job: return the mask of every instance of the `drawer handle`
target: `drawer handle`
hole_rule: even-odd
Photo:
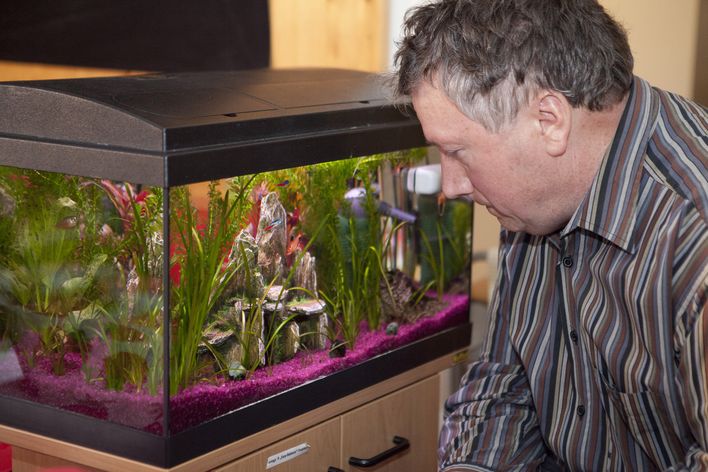
[[[345,472],[341,469],[333,466],[329,466],[327,470],[327,472]]]
[[[349,457],[349,464],[355,466],[363,468],[373,467],[386,460],[404,451],[410,447],[410,443],[408,439],[398,436],[394,436],[393,441],[395,446],[385,451],[384,451],[373,457],[364,459],[353,457]]]

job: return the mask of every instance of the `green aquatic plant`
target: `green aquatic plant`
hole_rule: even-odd
[[[354,224],[349,224],[350,234],[348,238],[352,247],[351,256],[347,263],[340,266],[339,275],[336,280],[335,289],[327,293],[321,291],[321,295],[327,303],[336,329],[330,333],[330,340],[333,344],[342,343],[350,348],[354,347],[359,334],[362,321],[366,320],[370,330],[375,330],[380,326],[381,312],[381,293],[382,285],[388,292],[389,296],[393,298],[392,290],[386,277],[386,271],[384,267],[384,254],[392,233],[401,228],[403,224],[397,225],[392,231],[381,248],[370,246],[361,250],[356,247],[355,241]]]
[[[60,197],[54,205],[37,206],[32,217],[19,222],[15,249],[4,275],[8,280],[11,295],[24,312],[24,320],[28,327],[38,334],[43,353],[52,357],[53,372],[63,375],[64,369],[65,339],[64,320],[73,311],[82,309],[89,303],[86,295],[94,285],[97,272],[108,256],[99,253],[83,268],[77,256],[81,247],[78,225],[64,226],[60,224],[68,218],[79,218],[73,213],[75,204],[69,197]]]
[[[381,286],[390,291],[385,275],[389,269],[395,268],[395,257],[389,257],[391,240],[402,227],[388,225],[390,219],[381,215],[375,189],[381,180],[381,166],[392,162],[397,165],[420,159],[409,154],[392,155],[385,154],[316,165],[308,169],[307,174],[309,180],[304,194],[306,226],[329,218],[326,230],[328,237],[315,246],[314,250],[318,257],[318,275],[322,281],[320,292],[327,303],[338,333],[346,344],[353,348],[359,333],[360,325],[365,319],[371,329],[378,329],[381,319]],[[352,211],[352,201],[343,197],[353,185],[362,189],[356,201],[356,212]]]
[[[172,285],[172,330],[170,356],[170,393],[174,394],[192,383],[198,370],[197,350],[204,337],[203,332],[209,316],[222,296],[225,289],[240,267],[238,264],[224,264],[226,252],[233,242],[237,228],[249,206],[246,193],[249,186],[248,180],[233,198],[228,190],[222,198],[215,182],[210,183],[208,213],[203,229],[198,227],[197,211],[191,205],[188,188],[173,189],[172,206],[174,213],[171,219],[176,248],[172,263],[180,266],[179,282]]]
[[[78,310],[98,295],[97,266],[107,259],[106,252],[98,243],[97,216],[100,211],[100,192],[87,187],[89,181],[78,177],[42,172],[0,167],[0,337],[18,342],[27,330],[36,331],[42,341],[41,352],[28,353],[30,357],[43,352],[53,357],[55,372],[62,372],[64,346],[63,319],[73,310]]]
[[[354,176],[356,167],[356,160],[351,159],[340,161],[328,162],[307,167],[305,172],[307,183],[303,186],[302,203],[303,208],[302,225],[305,234],[312,234],[321,223],[325,222],[324,233],[326,237],[322,238],[313,245],[313,251],[317,257],[317,264],[318,284],[321,291],[330,292],[335,290],[340,265],[337,261],[341,260],[341,246],[337,238],[337,217],[342,206],[345,194],[349,188],[348,184]]]
[[[97,309],[93,304],[83,310],[72,312],[67,316],[64,322],[64,331],[67,341],[75,345],[79,352],[82,360],[81,369],[85,379],[88,382],[92,381],[97,375],[88,361],[91,348],[91,341],[97,334],[96,329],[99,325],[97,323]]]
[[[140,392],[145,384],[150,394],[156,394],[162,378],[162,354],[163,290],[162,283],[164,251],[162,233],[163,220],[162,215],[163,193],[159,187],[137,192],[130,183],[119,184],[104,180],[99,184],[115,208],[116,246],[116,264],[106,277],[111,281],[109,302],[96,309],[94,332],[106,347],[107,352],[103,361],[104,381],[109,389],[122,390],[129,384]]]
[[[452,261],[450,265],[450,279],[458,276],[463,273],[469,266],[471,259],[472,231],[472,215],[473,209],[470,203],[458,200],[454,200],[449,202],[450,203],[448,211],[450,216],[450,223],[444,227],[444,235],[450,243],[450,248],[452,251]]]
[[[428,286],[435,287],[438,300],[442,300],[442,295],[452,281],[462,273],[469,263],[471,242],[471,206],[465,202],[457,201],[447,201],[442,212],[425,211],[426,218],[421,223],[419,234],[423,250],[421,254],[422,270],[422,283]]]
[[[435,287],[438,301],[441,301],[443,296],[446,282],[445,243],[440,222],[436,220],[435,227],[437,236],[431,243],[431,238],[423,231],[420,232],[420,237],[424,250],[422,257],[428,268],[430,273],[430,279],[426,285],[429,287]]]
[[[364,315],[362,298],[354,295],[356,289],[347,281],[353,278],[352,274],[347,275],[346,248],[342,246],[352,239],[353,226],[346,217],[341,215],[344,203],[344,196],[356,171],[357,161],[353,159],[348,160],[325,163],[311,166],[307,170],[307,184],[303,195],[304,205],[303,225],[307,234],[311,233],[320,224],[323,228],[325,236],[313,245],[313,249],[317,256],[317,270],[320,296],[326,302],[332,321],[337,327],[337,333],[333,333],[331,337],[343,336],[349,343],[353,343],[358,334],[359,324]],[[354,259],[358,261],[358,249],[348,251]],[[355,248],[359,246],[355,243],[350,245]],[[343,218],[345,223],[340,223]]]
[[[321,291],[321,295],[327,304],[329,313],[331,313],[331,319],[334,325],[334,330],[329,333],[329,339],[332,344],[344,345],[353,348],[360,331],[360,325],[364,318],[364,304],[362,300],[346,282],[343,270],[336,279],[334,289],[328,293]]]

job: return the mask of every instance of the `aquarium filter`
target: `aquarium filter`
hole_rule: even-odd
[[[432,164],[428,165],[415,167],[407,171],[407,188],[409,192],[420,195],[436,195],[442,191],[441,176],[441,164]]]
[[[358,187],[349,190],[345,195],[345,199],[350,203],[352,214],[355,218],[361,218],[365,216],[364,204],[367,192],[364,188]],[[377,200],[376,203],[378,212],[382,215],[391,217],[407,223],[414,223],[416,220],[416,215],[413,214],[394,207],[391,205],[381,200]]]

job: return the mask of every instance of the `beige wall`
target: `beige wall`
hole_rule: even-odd
[[[387,57],[387,0],[269,0],[269,10],[271,26],[271,65],[277,68],[310,66],[337,67],[369,71],[380,71],[385,68]]]
[[[694,96],[694,81],[698,40],[699,10],[701,0],[601,0],[601,2],[617,20],[621,22],[627,30],[635,59],[635,73],[650,81],[653,85],[676,92],[690,98]]]
[[[118,70],[56,65],[7,61],[0,60],[0,81],[41,80],[68,78],[81,78],[111,76],[136,74],[141,72],[135,71]]]

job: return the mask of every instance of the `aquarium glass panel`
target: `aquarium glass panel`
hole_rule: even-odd
[[[163,193],[160,188],[142,187],[127,183],[0,166],[0,395],[15,397],[158,434],[164,434],[163,416]]]
[[[170,431],[176,433],[233,410],[351,366],[444,329],[467,321],[471,230],[471,206],[466,202],[447,200],[442,196],[439,165],[428,164],[425,148],[410,151],[364,157],[243,176],[170,189]]]

